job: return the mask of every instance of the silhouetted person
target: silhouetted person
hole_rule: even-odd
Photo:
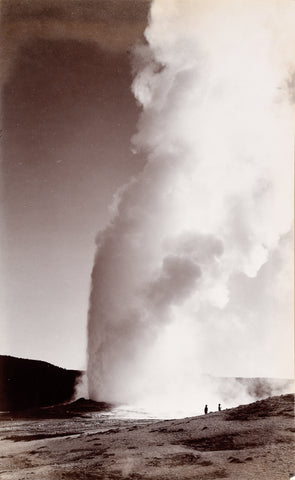
[[[219,402],[218,407],[218,411],[221,411],[221,404]]]
[[[208,412],[208,405],[205,405],[204,412],[206,415]]]

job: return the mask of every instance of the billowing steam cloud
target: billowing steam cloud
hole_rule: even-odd
[[[133,149],[147,158],[144,170],[119,191],[113,205],[113,218],[107,229],[98,234],[89,313],[89,353],[88,374],[90,398],[143,404],[164,403],[176,408],[217,400],[215,387],[205,374],[232,376],[273,376],[290,375],[292,348],[289,339],[292,331],[291,290],[292,279],[291,264],[293,137],[292,81],[294,77],[294,32],[295,6],[288,1],[196,0],[157,0],[152,4],[149,28],[145,32],[147,44],[136,47],[134,57],[135,78],[132,91],[143,108],[133,140]]]

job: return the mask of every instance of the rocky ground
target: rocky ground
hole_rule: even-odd
[[[294,414],[294,395],[289,394],[271,398],[235,408],[202,416],[173,420],[117,420],[94,413],[95,407],[89,405],[91,412],[81,405],[74,408],[65,407],[64,411],[52,409],[38,416],[35,411],[30,418],[3,416],[0,425],[0,478],[4,480],[144,480],[212,480],[216,479],[245,480],[280,480],[289,479],[289,475],[295,471]]]

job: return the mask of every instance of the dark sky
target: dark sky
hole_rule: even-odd
[[[4,254],[2,281],[5,293],[3,301],[1,353],[46,360],[69,367],[85,368],[86,326],[90,277],[95,247],[94,242],[97,231],[105,225],[109,217],[108,207],[118,187],[126,182],[130,176],[142,167],[142,160],[131,153],[130,140],[136,129],[139,109],[131,92],[131,47],[140,40],[147,21],[148,3],[144,1],[91,1],[85,2],[69,1],[58,2],[14,1],[2,3],[2,29],[3,41],[1,62],[3,67],[2,90],[2,211],[4,229],[1,237]]]

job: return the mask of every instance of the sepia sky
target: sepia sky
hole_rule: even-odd
[[[105,225],[109,217],[108,207],[117,188],[142,166],[142,160],[130,152],[130,139],[135,131],[139,110],[131,90],[131,46],[140,39],[147,22],[148,3],[144,1],[60,1],[2,1],[2,49],[1,53],[2,75],[2,162],[1,166],[2,188],[1,215],[3,219],[1,237],[3,264],[1,271],[2,299],[0,353],[45,360],[67,367],[85,368],[87,310],[96,232]]]

